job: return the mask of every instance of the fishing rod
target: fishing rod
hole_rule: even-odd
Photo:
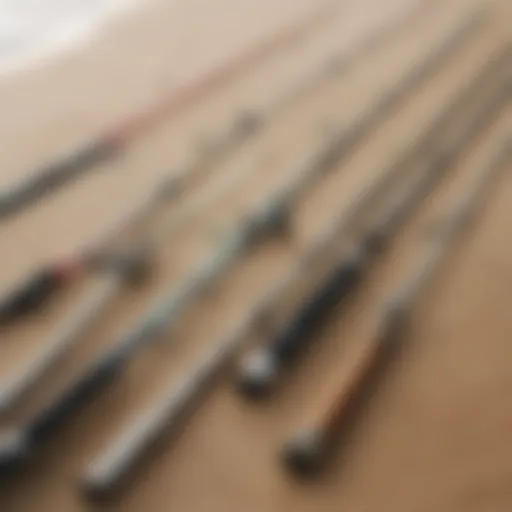
[[[219,276],[261,239],[270,234],[285,234],[289,226],[290,207],[312,182],[311,175],[321,175],[337,162],[337,153],[333,147],[341,142],[337,137],[312,158],[308,158],[298,177],[280,191],[267,203],[262,212],[256,212],[247,219],[242,229],[235,231],[224,246],[206,261],[181,288],[155,303],[134,330],[121,338],[112,349],[92,363],[37,415],[23,427],[20,434],[30,446],[37,445],[40,438],[50,433],[78,407],[107,386],[119,376],[139,348],[163,334],[167,327],[172,324],[186,304],[211,285]],[[27,371],[1,394],[0,403],[5,413],[20,395],[27,391],[52,367],[54,363],[76,340],[77,335],[95,314],[104,310],[105,304],[112,300],[116,286],[112,278],[101,283],[97,292],[103,302],[95,302],[92,294],[89,298],[88,309],[85,315],[79,310],[81,323],[78,330],[64,332],[42,357],[31,362]],[[432,60],[438,61],[441,54],[445,55],[446,45],[453,47],[462,35],[461,26],[467,28],[468,18],[430,55],[427,63],[432,64]],[[412,75],[417,76],[421,66],[412,68],[412,72],[396,85],[399,90],[404,83],[410,84]],[[347,131],[347,135],[355,144],[354,131]],[[382,101],[389,102],[389,92]],[[375,108],[379,108],[382,104],[378,101]]]
[[[318,340],[316,336],[331,316],[359,287],[370,269],[372,264],[386,249],[400,225],[406,220],[412,210],[417,207],[440,182],[465,148],[496,116],[510,97],[511,83],[510,78],[493,90],[490,101],[483,102],[471,121],[467,122],[454,140],[433,150],[422,164],[422,169],[416,178],[391,203],[361,238],[353,250],[348,251],[321,282],[315,287],[310,295],[302,302],[289,320],[277,334],[261,347],[253,351],[242,365],[238,379],[240,391],[249,397],[256,398],[267,396],[274,390],[282,374],[299,360],[302,354]],[[468,90],[472,97],[464,96],[465,102],[472,102],[483,82],[487,81],[489,70],[487,66],[485,71],[480,74],[477,81]]]
[[[374,375],[379,365],[395,346],[404,340],[413,305],[426,285],[430,284],[448,251],[462,233],[471,226],[489,193],[491,184],[502,170],[510,157],[512,140],[509,131],[490,161],[483,165],[476,184],[468,194],[463,194],[452,211],[442,218],[441,226],[426,243],[425,248],[413,265],[411,273],[401,282],[381,305],[370,335],[361,341],[342,375],[337,375],[316,408],[308,417],[305,423],[284,447],[283,460],[288,469],[302,475],[310,475],[320,470],[336,441],[336,435],[347,422],[355,407],[361,405],[363,391]]]
[[[273,206],[276,211],[298,200],[301,193],[307,190],[328,171],[333,168],[356,147],[369,131],[390,111],[398,105],[403,95],[409,94],[431,73],[461,45],[486,19],[482,14],[488,12],[482,9],[475,9],[468,14],[438,45],[429,51],[424,59],[411,67],[403,77],[387,89],[375,101],[362,111],[352,124],[339,129],[335,135],[319,150],[306,157],[305,162],[297,173],[295,179],[272,199]],[[121,265],[120,270],[100,282],[65,322],[63,326],[58,326],[56,334],[52,335],[46,345],[47,351],[41,356],[36,356],[17,377],[0,392],[0,412],[4,413],[44,375],[76,341],[78,337],[116,297],[124,280],[120,279],[127,266]],[[134,254],[147,254],[147,248],[141,249],[139,245]]]
[[[172,379],[162,398],[142,412],[118,434],[112,443],[87,469],[84,479],[84,486],[90,497],[101,497],[117,488],[141,458],[165,432],[172,429],[182,420],[184,415],[191,412],[198,399],[206,390],[211,389],[211,383],[255,329],[268,329],[271,315],[284,291],[294,283],[298,277],[309,269],[313,261],[323,254],[337,233],[345,229],[349,221],[344,211],[315,241],[305,257],[299,259],[271,291],[253,304],[246,315],[241,318],[229,332],[228,336],[213,344],[215,348],[207,353],[177,387]],[[478,112],[473,123],[458,137],[452,147],[436,149],[436,156],[431,156],[430,161],[412,187],[395,199],[384,216],[385,221],[376,225],[364,239],[367,243],[385,235],[391,230],[413,203],[417,202],[440,178],[445,169],[455,157],[460,148],[498,109],[504,98],[504,91],[494,97],[492,104],[486,103]],[[362,203],[369,205],[390,186],[386,180],[374,185],[372,192]],[[399,158],[398,165],[403,168],[403,161]],[[464,95],[466,102],[471,99]]]
[[[31,272],[0,299],[0,326],[8,324],[39,309],[61,290],[80,276],[88,269],[102,266],[106,250],[111,244],[114,235],[125,231],[129,228],[133,230],[147,219],[163,204],[183,194],[185,177],[189,180],[193,179],[206,167],[211,167],[225,154],[234,150],[252,136],[260,132],[268,119],[272,119],[287,109],[325,79],[331,79],[343,72],[346,73],[369,53],[386,41],[389,36],[395,34],[402,24],[406,24],[419,13],[420,9],[416,8],[407,12],[406,16],[399,18],[363,40],[348,52],[336,52],[330,56],[303,81],[297,85],[292,87],[268,106],[261,109],[246,109],[236,115],[232,125],[226,134],[209,142],[197,161],[186,171],[177,177],[174,172],[157,183],[150,195],[125,218],[121,219],[90,247],[56,259]],[[137,277],[146,273],[149,262],[134,260],[133,275]],[[432,5],[421,3],[422,8]]]
[[[308,16],[306,20],[285,30],[281,29],[269,38],[222,66],[208,73],[195,82],[159,99],[155,104],[138,113],[111,129],[76,148],[64,156],[38,170],[31,172],[28,177],[0,192],[0,218],[4,218],[18,212],[59,188],[83,175],[87,171],[115,157],[137,137],[160,122],[167,116],[175,115],[208,93],[212,92],[237,75],[266,58],[279,49],[292,45],[323,24],[332,20],[336,4],[330,3],[313,16]]]

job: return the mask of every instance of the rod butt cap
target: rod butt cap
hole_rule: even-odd
[[[302,431],[290,441],[284,445],[281,456],[285,468],[295,475],[303,477],[311,477],[318,473],[320,469],[323,456],[323,445],[320,437],[313,432],[309,431]]]
[[[256,399],[265,397],[269,395],[273,389],[276,383],[278,375],[278,366],[275,357],[267,351],[262,351],[250,355],[243,365],[238,378],[238,386],[242,394],[250,398]]]

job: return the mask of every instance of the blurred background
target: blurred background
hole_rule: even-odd
[[[510,104],[512,5],[508,0],[172,0],[0,0],[0,510],[4,512],[112,510],[134,511],[387,510],[506,511],[512,504],[511,392],[512,388],[510,228]],[[303,469],[322,469],[312,478],[304,478]]]

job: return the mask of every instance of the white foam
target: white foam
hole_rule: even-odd
[[[136,0],[0,0],[0,75],[39,65],[47,59],[90,41],[98,31],[114,18],[142,3]]]

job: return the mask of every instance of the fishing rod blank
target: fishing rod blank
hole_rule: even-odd
[[[305,422],[305,426],[285,445],[283,452],[284,462],[289,469],[300,474],[308,475],[320,470],[335,442],[336,436],[362,398],[362,392],[373,376],[378,365],[386,354],[404,338],[412,307],[423,289],[433,278],[435,273],[452,245],[462,233],[468,229],[489,194],[490,185],[504,167],[505,162],[510,158],[512,140],[508,132],[506,139],[479,173],[479,178],[469,194],[464,194],[450,213],[444,217],[440,227],[426,243],[425,249],[414,264],[410,275],[402,281],[382,304],[372,334],[362,341],[348,367],[341,377],[337,378],[316,409]]]
[[[401,221],[405,220],[410,211],[436,186],[470,140],[476,136],[485,124],[489,123],[510,96],[510,77],[494,92],[489,101],[483,103],[470,122],[465,123],[463,129],[449,146],[441,143],[440,147],[434,147],[424,163],[418,177],[390,205],[362,238],[355,249],[344,256],[299,307],[295,313],[275,337],[262,347],[252,352],[242,366],[239,378],[239,388],[246,395],[254,398],[266,396],[273,391],[281,374],[299,358],[306,348],[315,342],[315,336],[338,305],[348,298],[361,283],[371,262],[382,253]],[[503,61],[498,59],[485,67],[465,93],[456,95],[465,102],[471,102],[488,77],[492,67],[501,66]]]
[[[207,93],[211,92],[238,74],[269,56],[279,48],[294,44],[323,23],[332,19],[333,3],[320,9],[319,13],[284,31],[280,29],[278,33],[221,67],[216,69],[202,77],[196,82],[181,89],[172,95],[164,97],[153,106],[133,116],[113,129],[84,144],[63,157],[31,173],[20,182],[0,192],[0,219],[14,214],[50,193],[81,176],[87,171],[117,156],[137,136],[153,126],[166,116],[176,114]]]
[[[309,93],[321,81],[350,70],[352,66],[381,44],[402,25],[418,14],[418,7],[394,22],[386,25],[354,47],[347,53],[335,54],[327,58],[319,68],[314,70],[309,77],[297,86],[292,87],[264,109],[247,109],[237,114],[232,126],[226,135],[207,142],[205,150],[198,162],[194,163],[182,176],[177,177],[173,174],[160,181],[155,187],[153,192],[124,219],[111,229],[92,247],[46,264],[32,273],[0,299],[0,325],[5,325],[23,316],[38,310],[57,293],[84,271],[84,267],[97,266],[107,245],[111,243],[112,236],[144,221],[164,202],[169,201],[184,190],[183,176],[194,178],[206,165],[211,166],[212,160],[217,160],[224,154],[235,149],[249,137],[259,132],[268,119],[272,118],[288,108],[301,97]],[[432,4],[420,4],[422,8]]]

